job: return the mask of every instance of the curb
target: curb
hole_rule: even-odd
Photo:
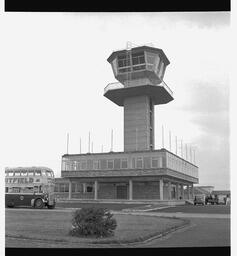
[[[120,241],[113,240],[109,241],[96,241],[88,243],[89,244],[100,244],[119,245],[133,245],[137,244],[146,243],[159,238],[163,237],[180,229],[182,229],[186,227],[191,226],[190,223],[191,221],[186,219],[182,219],[184,223],[182,225],[173,227],[165,230],[163,232],[159,232],[154,234],[148,235],[144,237],[135,238],[134,240]],[[173,220],[173,217],[163,217],[166,218],[172,218]],[[175,218],[178,219],[180,218]]]

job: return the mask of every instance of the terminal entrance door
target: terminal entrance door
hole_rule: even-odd
[[[117,188],[117,199],[128,199],[127,186],[125,185],[118,185]]]

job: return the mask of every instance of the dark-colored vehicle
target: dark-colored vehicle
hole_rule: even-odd
[[[205,195],[196,195],[194,199],[194,205],[201,204],[201,205],[205,205]]]
[[[214,196],[210,195],[208,195],[210,196],[207,196],[205,200],[205,204],[210,204],[214,205],[215,204],[219,204],[219,201],[217,196],[212,197]]]

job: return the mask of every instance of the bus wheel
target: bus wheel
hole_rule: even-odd
[[[39,209],[43,208],[44,204],[42,200],[43,199],[37,199],[34,204],[34,207],[38,209]]]

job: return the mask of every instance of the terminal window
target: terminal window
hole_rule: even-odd
[[[108,160],[108,169],[113,169],[114,167],[114,160]]]
[[[127,159],[121,159],[121,168],[124,169],[128,168],[128,163]]]
[[[136,168],[143,168],[143,161],[142,157],[140,157],[136,159]]]

